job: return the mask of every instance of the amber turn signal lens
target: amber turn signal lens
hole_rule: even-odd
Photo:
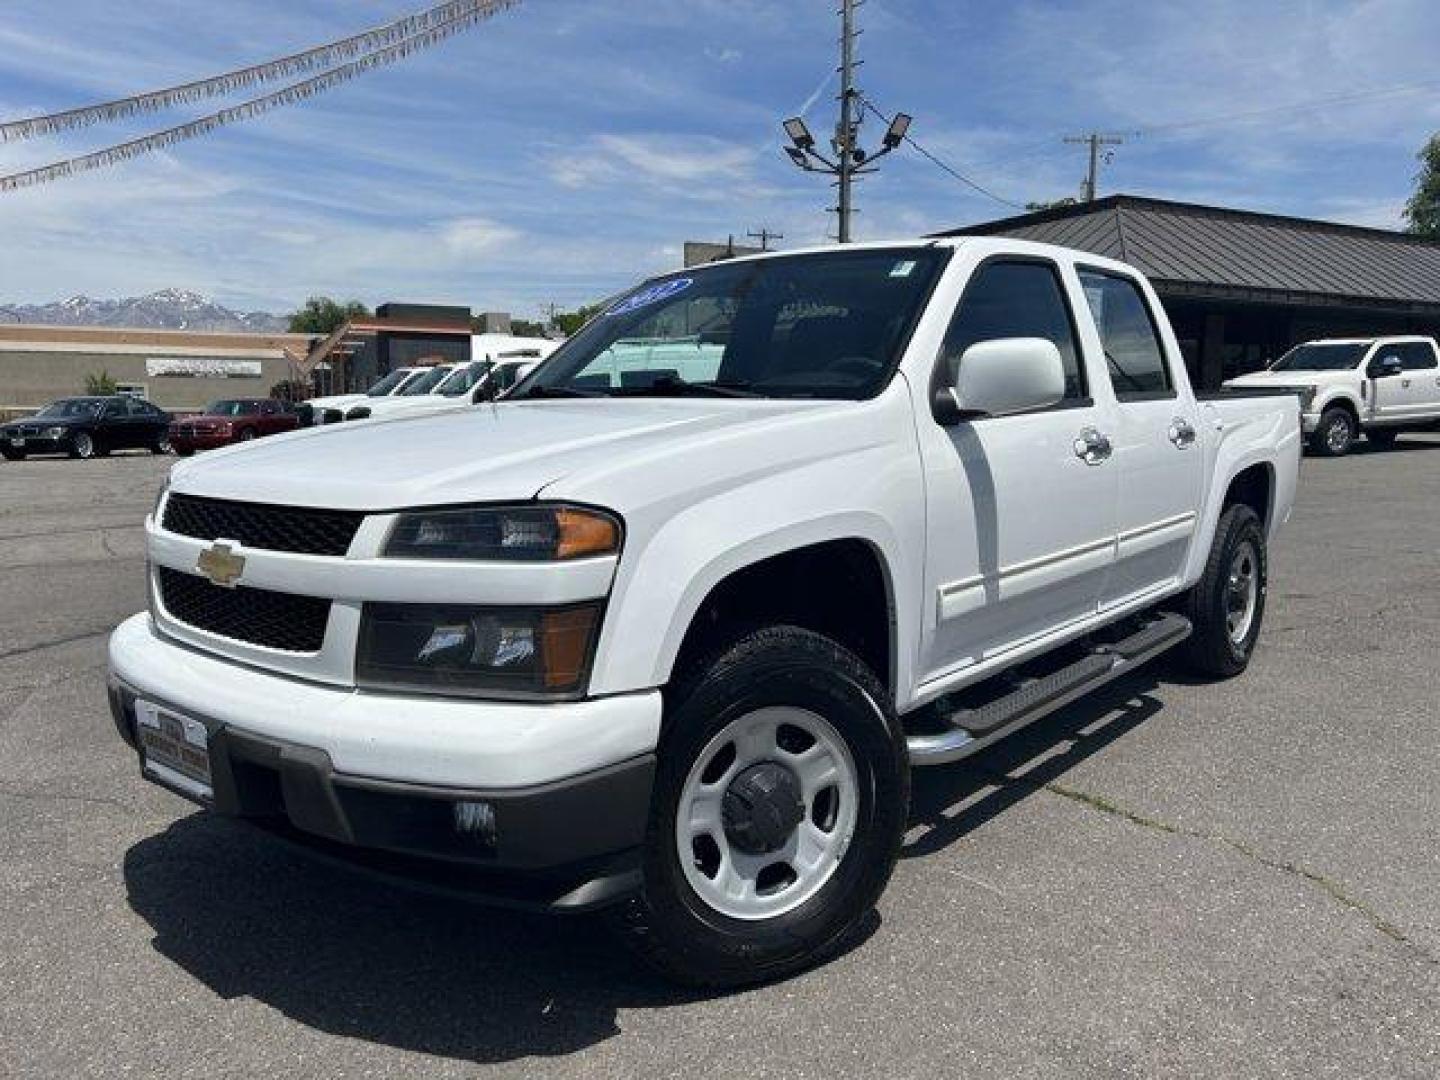
[[[597,606],[585,606],[546,612],[541,619],[541,652],[543,677],[546,688],[554,690],[568,689],[578,685],[586,671],[599,612]]]
[[[556,558],[563,559],[614,553],[619,547],[619,532],[616,522],[608,516],[573,508],[565,507],[556,510],[556,520],[558,527],[558,541],[556,549]]]

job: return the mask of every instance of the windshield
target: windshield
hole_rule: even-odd
[[[397,386],[414,373],[409,369],[398,369],[388,374],[367,391],[367,396],[376,397],[387,396]]]
[[[238,416],[250,413],[258,412],[258,408],[253,403],[236,400],[221,400],[210,403],[205,410],[205,415],[226,416]]]
[[[489,361],[477,361],[456,370],[437,388],[436,393],[449,397],[459,397],[472,389],[492,366]]]
[[[611,306],[537,368],[509,397],[582,396],[745,396],[862,399],[877,393],[887,380],[949,251],[937,247],[835,251],[711,265],[648,283]]]
[[[1358,366],[1369,347],[1369,343],[1337,343],[1333,344],[1308,344],[1297,346],[1279,359],[1269,370],[1274,371],[1335,371],[1351,369]]]
[[[61,418],[75,418],[97,415],[105,403],[105,399],[95,398],[76,398],[74,399],[63,399],[48,404],[37,413],[36,417]]]
[[[412,382],[405,385],[398,396],[418,396],[431,393],[451,372],[451,368],[437,367],[427,371]]]

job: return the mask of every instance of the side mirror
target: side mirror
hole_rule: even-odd
[[[1383,378],[1395,376],[1402,374],[1404,370],[1403,363],[1400,357],[1392,354],[1383,356],[1372,362],[1368,373],[1370,378]]]
[[[1008,338],[981,342],[967,348],[960,358],[953,386],[941,385],[936,395],[934,411],[937,421],[948,426],[967,418],[1008,415],[1056,405],[1065,397],[1065,376],[1062,358],[1053,342],[1039,338]]]

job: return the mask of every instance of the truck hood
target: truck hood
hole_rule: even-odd
[[[1236,388],[1251,387],[1322,387],[1340,384],[1354,384],[1358,378],[1359,372],[1347,369],[1338,371],[1284,371],[1280,372],[1262,371],[1240,376],[1225,382],[1223,386]]]
[[[584,492],[583,473],[631,468],[652,475],[676,462],[682,451],[699,452],[719,467],[735,440],[761,439],[778,468],[789,454],[798,460],[844,451],[841,446],[818,447],[788,428],[856,405],[852,402],[776,400],[610,399],[506,402],[441,413],[310,428],[216,451],[178,464],[172,471],[172,489],[182,493],[255,502],[373,511],[432,505],[530,499],[555,482],[569,476],[568,490]],[[817,430],[844,428],[844,424],[820,424]]]

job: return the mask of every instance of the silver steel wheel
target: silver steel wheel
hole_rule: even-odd
[[[78,456],[83,459],[90,459],[94,454],[94,443],[92,438],[88,433],[81,432],[75,436],[74,443],[75,449]]]
[[[1232,643],[1239,645],[1247,638],[1253,624],[1259,596],[1259,561],[1257,551],[1252,543],[1246,542],[1237,549],[1231,563],[1226,586],[1226,615],[1227,629]]]
[[[1328,449],[1334,454],[1343,454],[1353,440],[1349,419],[1342,412],[1338,412],[1332,419],[1326,433],[1326,441]]]
[[[852,840],[858,814],[860,789],[857,770],[849,749],[834,727],[818,714],[797,707],[775,706],[759,709],[735,719],[711,739],[689,770],[677,809],[675,832],[678,858],[690,887],[709,908],[731,918],[754,921],[778,917],[801,906],[832,878]]]

